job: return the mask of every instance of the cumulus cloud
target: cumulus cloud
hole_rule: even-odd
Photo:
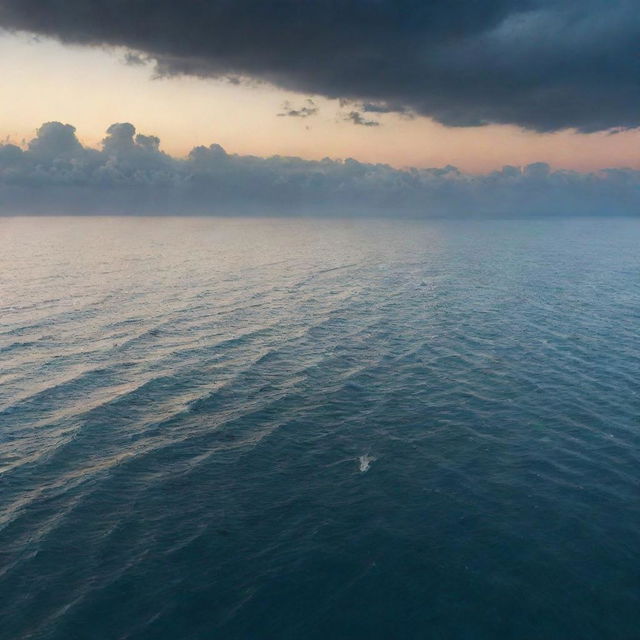
[[[55,159],[69,157],[74,155],[81,149],[81,145],[75,134],[75,127],[68,124],[63,124],[56,122],[50,122],[44,124],[38,129],[36,138],[30,141],[28,146],[29,150],[35,157]]]
[[[229,154],[218,144],[195,147],[186,158],[176,158],[162,152],[157,136],[140,134],[130,123],[115,123],[108,128],[100,149],[88,148],[79,143],[74,126],[53,121],[40,126],[35,137],[24,148],[8,143],[0,144],[0,214],[224,214],[444,216],[607,215],[637,215],[640,211],[640,170],[610,169],[589,173],[554,170],[543,162],[521,167],[508,166],[486,175],[467,174],[454,167],[397,169],[384,164],[364,164],[354,159],[310,161],[295,157],[274,156],[267,158]]]
[[[301,92],[354,100],[427,115],[450,126],[471,126],[507,122],[540,131],[574,128],[584,132],[640,126],[640,58],[636,52],[640,36],[640,15],[637,0],[426,0],[281,0],[277,3],[260,0],[140,0],[124,3],[119,0],[0,0],[0,27],[55,37],[63,41],[96,46],[123,46],[154,62],[158,73],[258,79]]]

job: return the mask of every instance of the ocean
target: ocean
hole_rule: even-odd
[[[637,640],[640,629],[640,220],[619,218],[426,221],[385,219],[103,218],[0,218],[0,639],[5,640],[377,640],[432,639]]]

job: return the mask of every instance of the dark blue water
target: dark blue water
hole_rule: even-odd
[[[640,630],[640,221],[593,219],[445,223],[198,219],[0,219],[0,636],[2,640],[227,639],[638,639]]]

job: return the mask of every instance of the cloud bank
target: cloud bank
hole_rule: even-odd
[[[365,164],[353,159],[311,161],[293,157],[276,156],[268,158],[228,154],[219,144],[195,147],[186,158],[173,158],[162,151],[157,136],[137,134],[134,125],[120,122],[109,126],[100,150],[82,146],[72,125],[53,122],[43,124],[24,149],[12,144],[0,144],[0,214],[110,214],[327,215],[454,216],[597,215],[636,215],[640,213],[640,170],[608,169],[592,173],[553,170],[545,163],[534,163],[523,168],[508,166],[487,175],[466,174],[453,167],[421,169],[397,169],[384,164]]]
[[[296,91],[377,104],[382,110],[414,111],[451,126],[473,126],[491,123],[513,124],[542,132],[572,127],[583,132],[640,126],[640,55],[640,13],[637,0],[340,0],[232,0],[131,0],[0,0],[0,27],[31,32],[91,46],[125,46],[133,52],[131,60],[151,59],[160,74],[188,74],[208,77],[233,76],[263,80]]]

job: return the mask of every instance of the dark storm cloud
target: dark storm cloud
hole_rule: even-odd
[[[63,41],[96,45],[121,45],[155,60],[158,73],[242,77],[264,80],[289,89],[404,109],[429,116],[454,127],[508,122],[544,132],[571,127],[586,131],[640,126],[640,13],[637,0],[341,0],[208,0],[91,0],[0,0],[0,26],[56,37]]]
[[[590,173],[552,170],[546,163],[535,163],[523,168],[510,166],[486,175],[465,174],[454,167],[399,170],[384,164],[364,164],[353,159],[309,161],[294,157],[277,156],[266,158],[228,154],[220,145],[198,146],[185,158],[174,158],[161,151],[157,136],[140,134],[130,123],[115,123],[108,128],[100,150],[85,147],[78,141],[74,126],[51,121],[41,126],[35,138],[23,148],[12,144],[0,144],[0,214],[237,214],[322,215],[463,216],[587,215],[638,214],[640,210],[640,171],[613,169]]]

